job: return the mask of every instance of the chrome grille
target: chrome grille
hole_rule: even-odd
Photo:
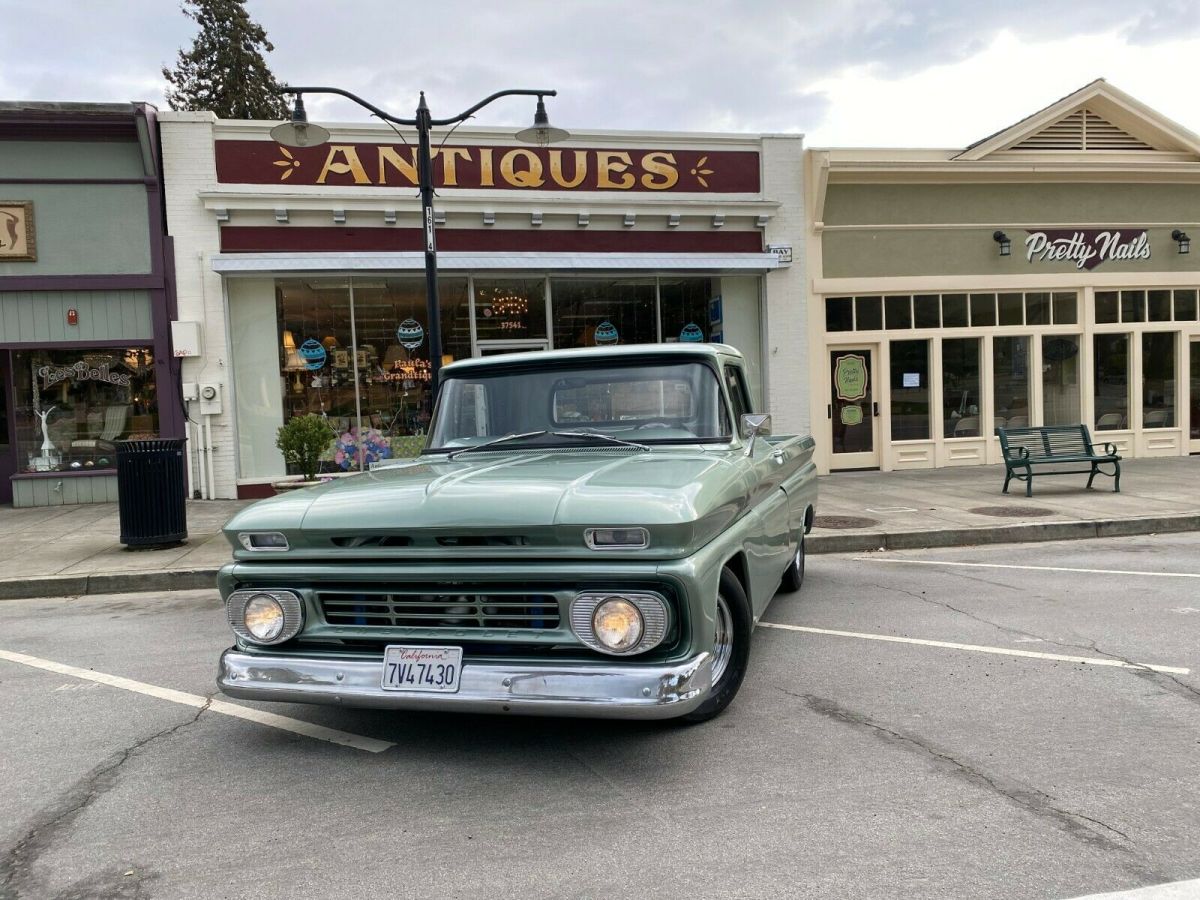
[[[327,624],[379,627],[514,629],[557,629],[561,623],[557,599],[550,594],[500,593],[364,593],[319,591],[317,598]]]

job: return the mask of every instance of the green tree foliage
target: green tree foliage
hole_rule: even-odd
[[[289,419],[287,423],[278,429],[276,445],[282,453],[286,463],[299,469],[306,482],[314,480],[320,464],[320,457],[337,437],[334,430],[322,416],[315,414],[307,414]]]
[[[180,50],[174,70],[164,67],[162,71],[169,85],[166,94],[170,107],[175,110],[211,110],[221,118],[244,119],[284,119],[289,115],[286,99],[276,93],[280,86],[268,66],[263,54],[274,49],[263,28],[250,18],[242,0],[184,0],[181,11],[199,25],[199,31],[190,50]]]

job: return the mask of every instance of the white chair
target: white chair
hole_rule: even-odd
[[[1123,416],[1119,413],[1107,413],[1100,416],[1097,421],[1097,430],[1112,430],[1121,428]]]
[[[953,436],[958,437],[978,436],[979,430],[979,420],[978,416],[968,416],[960,419],[956,422],[954,429]]]
[[[1145,428],[1160,428],[1168,426],[1169,410],[1151,410],[1145,414],[1143,424]]]

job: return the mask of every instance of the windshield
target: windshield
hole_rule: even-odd
[[[662,364],[518,370],[499,369],[448,376],[439,394],[428,450],[448,450],[479,445],[503,436],[537,434],[537,446],[580,446],[580,441],[553,432],[585,432],[642,444],[730,440],[731,428],[716,376],[711,368],[698,360]],[[516,438],[498,445],[496,449],[510,448],[522,442]]]

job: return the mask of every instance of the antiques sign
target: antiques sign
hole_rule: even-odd
[[[1029,231],[1025,243],[1027,260],[1032,263],[1046,261],[1070,261],[1078,269],[1092,270],[1106,260],[1139,260],[1151,258],[1151,250],[1146,230],[1099,230],[1079,229],[1075,230],[1057,230]]]
[[[757,193],[760,189],[759,153],[753,151],[622,149],[554,149],[530,146],[449,146],[433,149],[433,175],[435,188],[485,188],[558,191]],[[288,148],[271,141],[217,140],[215,153],[219,183],[400,187],[418,186],[416,148],[402,144],[332,143],[306,148]]]
[[[32,202],[22,201],[0,201],[0,261],[36,261],[36,245]]]

